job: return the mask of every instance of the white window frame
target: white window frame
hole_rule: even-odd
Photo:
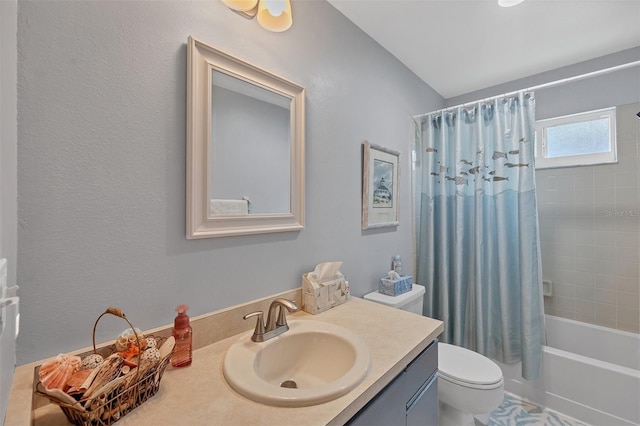
[[[612,107],[603,109],[536,121],[536,160],[535,165],[536,169],[592,165],[617,163],[616,136],[616,108]],[[572,155],[557,157],[547,157],[547,128],[566,124],[583,122],[596,120],[604,118],[609,118],[610,148],[608,152],[587,154]]]

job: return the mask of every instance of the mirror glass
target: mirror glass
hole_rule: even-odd
[[[188,44],[187,167],[187,238],[203,238],[301,230],[304,226],[304,88],[256,66],[214,48],[190,37]]]
[[[281,95],[233,77],[213,69],[212,82],[212,131],[211,150],[210,215],[242,214],[290,213],[290,99]]]

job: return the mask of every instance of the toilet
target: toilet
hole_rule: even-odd
[[[490,413],[501,405],[504,395],[504,383],[502,371],[498,365],[488,358],[476,352],[454,345],[443,343],[438,343],[438,392],[440,412],[439,417],[440,426],[448,426],[475,425],[474,416]],[[394,297],[375,292],[364,295],[364,299],[396,308],[422,315],[423,301],[425,290],[424,286],[413,284],[411,291]]]

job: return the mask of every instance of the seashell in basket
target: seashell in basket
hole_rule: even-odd
[[[86,356],[83,360],[82,358],[82,363],[80,369],[82,370],[87,369],[91,370],[96,368],[102,364],[104,360],[103,356],[97,353],[96,353]]]
[[[115,353],[107,358],[103,364],[98,369],[98,371],[93,381],[83,396],[84,399],[88,399],[99,389],[120,375],[120,369],[123,362],[122,358]]]
[[[119,336],[116,341],[115,345],[118,352],[121,352],[127,350],[129,346],[129,341],[127,336]]]
[[[171,354],[174,348],[175,344],[175,338],[171,335],[161,346],[159,349],[160,357],[160,359],[164,359]]]
[[[129,387],[132,382],[136,379],[137,375],[137,366],[136,368],[132,368],[126,373],[122,376],[124,381],[124,386],[125,388]]]
[[[157,348],[157,342],[155,338],[151,337],[148,337],[143,341],[147,344],[143,344],[142,346],[147,349],[150,348]]]
[[[82,386],[88,377],[92,374],[93,370],[91,369],[82,369],[75,372],[67,382],[69,389]]]
[[[154,364],[158,362],[161,359],[159,350],[155,348],[149,348],[144,351],[140,357],[141,361],[146,361],[150,362]]]
[[[138,368],[139,370],[140,377],[144,377],[147,372],[156,366],[156,362],[154,362],[146,360],[142,361],[142,359]]]
[[[140,349],[137,344],[131,343],[129,343],[129,345],[126,350],[122,351],[118,351],[118,355],[125,359],[125,360],[130,361],[134,358],[138,356],[140,353]]]
[[[145,337],[143,333],[138,329],[136,329],[136,334],[131,334],[128,336],[130,344],[131,343],[137,344],[139,339],[141,345],[143,345],[144,340],[145,342]]]
[[[130,368],[134,368],[138,366],[138,356],[135,356],[130,359],[124,359],[123,363],[125,366],[129,366]]]
[[[79,368],[81,364],[81,360],[79,357],[75,356],[59,354],[55,359],[46,362],[41,365],[39,371],[39,379],[46,389],[57,389],[64,390],[67,385],[67,383],[72,376]]]
[[[80,403],[64,392],[58,389],[52,389],[48,390],[40,383],[36,385],[39,391],[50,397],[51,397],[55,400],[59,401],[73,407],[78,410],[84,412],[85,410],[83,406]]]
[[[124,383],[125,383],[125,376],[121,376],[104,384],[93,393],[93,397],[88,399],[84,404],[85,408],[90,410],[94,409],[98,406],[103,406],[107,398],[106,396],[116,389]]]
[[[66,392],[70,395],[80,397],[84,394],[93,381],[95,377],[99,370],[99,368],[96,368],[92,370],[85,370],[90,372],[90,373],[81,385],[77,386],[73,386],[69,388]]]
[[[140,345],[144,346],[143,342],[145,337],[141,330],[135,327],[135,332],[131,328],[127,328],[119,335],[116,341],[116,351],[121,352],[127,350],[132,343],[136,345],[138,344],[138,338],[140,341]]]

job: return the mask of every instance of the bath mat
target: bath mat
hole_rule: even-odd
[[[499,408],[492,412],[487,422],[487,426],[523,426],[527,425],[562,426],[588,426],[587,424],[565,416],[556,412],[534,404],[509,393],[505,393],[505,397],[502,404]]]

